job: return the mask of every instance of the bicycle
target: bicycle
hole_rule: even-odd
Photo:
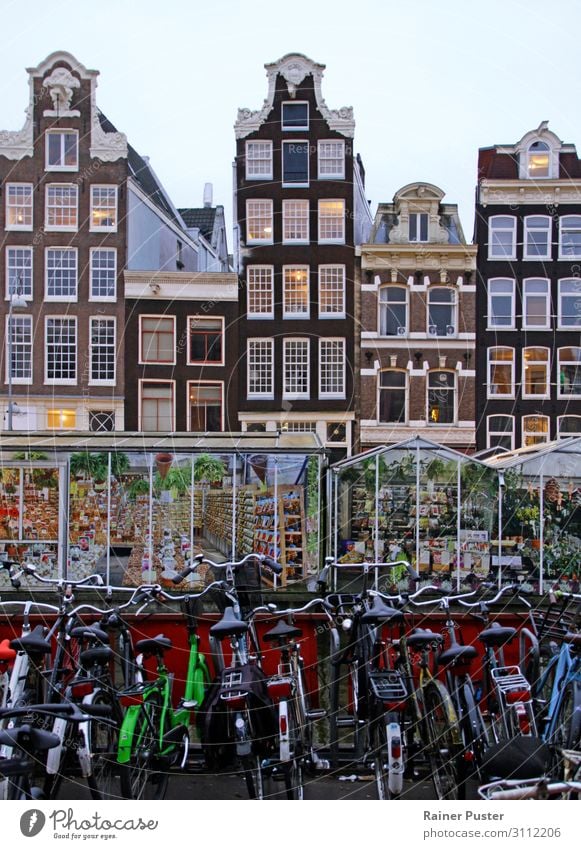
[[[193,564],[173,578],[176,584],[182,581],[203,562],[209,565],[214,572],[224,572],[226,581],[220,584],[222,597],[227,601],[221,620],[210,627],[210,636],[218,674],[209,688],[199,713],[201,741],[207,765],[211,768],[221,768],[235,757],[239,761],[250,799],[262,799],[264,795],[262,762],[272,754],[277,727],[274,705],[267,691],[266,678],[260,666],[260,653],[253,619],[258,612],[272,612],[272,607],[257,606],[244,621],[236,586],[236,575],[248,562],[254,562],[259,570],[266,567],[275,574],[282,573],[282,566],[264,555],[250,554],[240,560],[219,564],[202,557],[196,558]],[[221,644],[227,640],[231,651],[231,664],[226,665]]]
[[[304,799],[304,772],[328,767],[328,762],[319,756],[314,745],[314,723],[326,716],[326,710],[312,708],[309,703],[309,692],[299,640],[302,636],[302,631],[294,625],[294,616],[319,607],[326,616],[332,643],[332,654],[338,650],[339,637],[327,604],[323,598],[316,598],[300,608],[276,611],[277,624],[263,634],[262,640],[275,646],[280,655],[276,673],[267,679],[267,691],[278,711],[278,746],[271,758],[263,761],[262,768],[266,778],[283,778],[286,799]]]

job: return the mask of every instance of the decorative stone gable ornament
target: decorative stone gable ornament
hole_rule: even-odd
[[[74,90],[80,88],[80,81],[67,69],[63,67],[57,67],[43,81],[43,88],[48,89],[51,98],[53,103],[54,110],[45,110],[44,115],[47,117],[79,117],[81,113],[77,110],[71,110],[71,103]]]
[[[311,71],[305,64],[298,61],[292,61],[280,67],[280,72],[287,84],[289,95],[293,100],[296,96],[296,89],[305,78]]]

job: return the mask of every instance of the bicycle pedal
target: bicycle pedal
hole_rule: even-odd
[[[349,717],[347,718],[336,719],[336,725],[338,728],[353,727],[356,725],[356,719]]]
[[[195,700],[182,700],[180,703],[180,707],[187,710],[193,710],[199,707],[199,703]]]
[[[314,709],[306,711],[306,718],[310,721],[317,721],[322,719],[327,716],[327,711],[324,709]]]

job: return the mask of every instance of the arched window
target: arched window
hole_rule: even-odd
[[[542,347],[527,347],[523,349],[522,372],[522,398],[550,398],[549,372],[549,349]]]
[[[572,257],[581,257],[581,216],[575,215],[561,216],[559,222],[559,259],[565,259]]]
[[[557,438],[561,439],[581,436],[581,416],[569,415],[557,417]]]
[[[455,336],[457,332],[456,311],[456,293],[454,289],[443,287],[431,287],[428,292],[428,331],[429,335],[438,337]]]
[[[551,317],[550,308],[550,289],[549,280],[544,278],[528,278],[523,281],[523,328],[528,329],[550,329]]]
[[[551,248],[552,244],[551,240],[552,224],[550,216],[536,215],[532,216],[526,216],[524,220],[524,242],[523,259],[546,259],[551,257]]]
[[[564,329],[571,329],[581,328],[581,279],[575,278],[558,280],[558,327]]]
[[[487,381],[488,397],[493,398],[505,397],[510,398],[514,397],[514,376],[515,352],[513,348],[503,347],[493,347],[488,350],[488,377]]]
[[[380,336],[405,336],[407,332],[407,288],[400,286],[385,286],[380,289],[379,298],[379,306],[380,310],[379,321],[380,326],[379,330]]]
[[[407,372],[399,370],[382,370],[379,375],[378,421],[382,423],[404,424],[406,420],[406,400]]]
[[[516,259],[516,217],[501,215],[499,216],[492,216],[489,220],[489,248],[488,255],[490,259]]]
[[[550,433],[549,426],[549,416],[530,415],[522,417],[522,443],[525,447],[548,442]]]
[[[508,450],[514,450],[514,416],[510,415],[490,415],[487,419],[487,448],[499,446]]]
[[[535,141],[529,146],[527,164],[528,176],[532,178],[545,178],[550,176],[550,149],[548,144],[542,141]]]
[[[448,371],[435,370],[428,373],[427,421],[428,425],[454,424],[455,420],[456,402],[456,381],[454,372]]]
[[[487,328],[497,328],[514,329],[515,325],[515,283],[514,279],[504,278],[493,278],[488,281],[488,319]]]

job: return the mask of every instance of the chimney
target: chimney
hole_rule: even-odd
[[[213,204],[213,183],[205,183],[204,187],[203,202],[205,208],[210,208]]]

